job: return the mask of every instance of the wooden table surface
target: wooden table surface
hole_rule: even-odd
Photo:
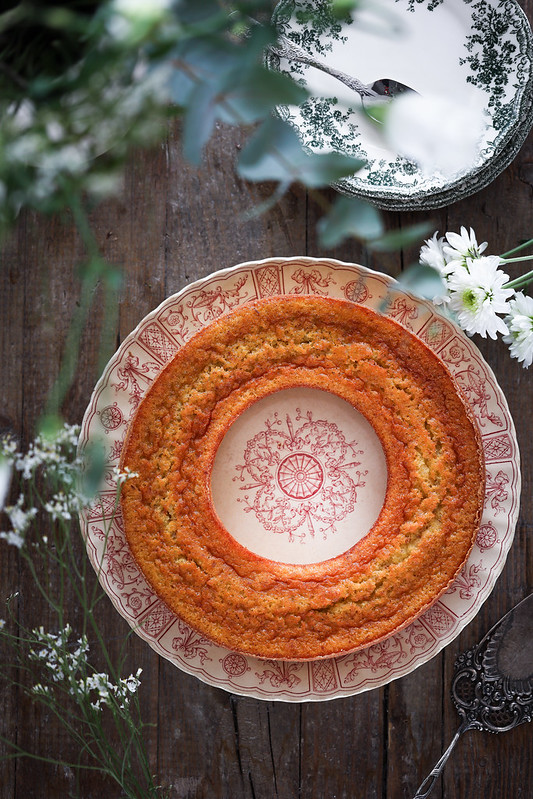
[[[155,654],[137,635],[129,639],[128,664],[144,669],[140,697],[146,721],[152,724],[147,740],[152,766],[176,799],[410,799],[455,732],[460,720],[450,698],[450,682],[456,655],[477,642],[496,620],[532,590],[533,478],[532,393],[533,375],[511,359],[503,343],[475,339],[506,395],[515,422],[522,460],[523,494],[515,538],[501,576],[477,616],[446,649],[411,674],[382,687],[351,697],[322,702],[291,704],[236,696],[191,677]],[[246,218],[246,211],[266,198],[271,187],[248,184],[234,175],[233,159],[245,140],[242,132],[218,126],[201,170],[189,167],[182,158],[177,124],[162,145],[134,155],[127,166],[122,193],[93,210],[91,220],[103,257],[123,267],[124,279],[114,333],[116,345],[162,300],[194,280],[246,260],[299,255],[334,257],[395,275],[417,257],[418,247],[392,254],[374,255],[353,240],[327,253],[319,248],[315,228],[320,211],[302,188],[294,187],[274,208],[257,218]],[[69,217],[47,219],[25,212],[3,252],[0,297],[0,415],[8,419],[24,443],[30,440],[60,366],[68,326],[80,296],[76,267],[85,250]],[[480,241],[489,240],[491,253],[504,252],[533,235],[533,139],[531,135],[512,165],[482,192],[439,211],[383,214],[388,230],[427,220],[441,233],[472,225]],[[435,799],[531,799],[533,795],[533,727],[526,724],[501,736],[471,731],[461,738],[434,793]],[[15,688],[0,695],[0,728],[23,748],[45,756],[72,755],[71,745],[51,715],[36,709]],[[72,771],[25,759],[0,762],[0,799],[58,799],[69,796],[75,780]],[[101,296],[98,290],[84,334],[76,374],[62,410],[70,423],[80,423],[98,375],[98,338],[102,323]],[[46,624],[46,615],[14,548],[0,542],[0,597],[20,590],[19,615],[24,624]],[[107,600],[97,609],[106,637],[118,647],[127,631],[127,625]],[[83,799],[120,795],[115,787],[88,773],[81,779]],[[532,13],[532,0],[523,4]]]

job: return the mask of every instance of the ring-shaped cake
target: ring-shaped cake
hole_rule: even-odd
[[[190,339],[155,379],[131,423],[120,464],[134,473],[123,485],[121,499],[126,537],[136,562],[153,589],[175,614],[208,638],[232,650],[270,659],[303,660],[338,655],[371,645],[411,623],[443,593],[464,565],[475,540],[483,506],[485,474],[480,434],[470,412],[445,365],[421,340],[392,320],[360,305],[332,298],[284,296],[248,303],[220,317]],[[217,450],[234,421],[260,399],[279,391],[297,387],[320,389],[344,399],[370,422],[382,445],[387,465],[387,486],[383,505],[375,523],[363,538],[340,555],[312,564],[285,563],[257,555],[239,543],[219,519],[211,496],[211,475]]]

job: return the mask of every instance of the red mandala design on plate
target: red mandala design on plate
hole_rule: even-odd
[[[513,453],[513,446],[510,437],[506,434],[483,441],[484,445],[485,459],[488,461],[501,460],[506,459],[511,457]]]
[[[102,425],[105,429],[106,433],[111,430],[116,430],[124,421],[124,417],[116,402],[106,406],[100,411],[98,411]]]
[[[476,543],[481,552],[490,549],[499,541],[496,528],[490,521],[485,524],[481,525],[476,538]]]
[[[306,453],[296,453],[286,457],[279,466],[277,477],[280,489],[291,499],[307,499],[315,495],[323,485],[324,479],[324,473],[319,461],[314,457]]]
[[[236,466],[239,476],[234,478],[245,482],[242,491],[253,491],[255,495],[246,494],[243,500],[246,512],[253,512],[264,529],[277,534],[287,533],[291,542],[296,534],[302,542],[307,535],[314,536],[318,529],[324,539],[336,531],[336,525],[354,511],[357,500],[357,488],[365,486],[366,471],[358,469],[361,465],[360,456],[364,455],[355,441],[349,442],[336,424],[325,420],[314,420],[310,411],[304,417],[298,409],[294,422],[289,414],[283,423],[275,413],[274,420],[265,420],[265,428],[248,441],[244,455],[244,463]]]
[[[366,285],[365,281],[362,277],[357,280],[351,281],[343,287],[345,298],[356,303],[361,303],[365,302],[372,297]]]
[[[245,657],[238,653],[232,652],[221,660],[222,666],[228,676],[233,677],[241,677],[245,672],[250,670]]]

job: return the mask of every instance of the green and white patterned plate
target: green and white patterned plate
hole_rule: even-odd
[[[280,0],[272,17],[280,33],[323,62],[369,84],[378,79],[391,78],[406,84],[424,96],[439,95],[451,97],[465,104],[477,103],[482,107],[488,123],[476,163],[468,171],[451,176],[423,174],[413,163],[386,148],[375,126],[363,117],[359,96],[334,78],[310,66],[269,54],[266,61],[271,69],[286,72],[310,89],[311,97],[300,107],[278,107],[278,114],[293,125],[306,149],[311,152],[339,151],[366,160],[366,166],[356,174],[335,184],[340,192],[365,198],[383,208],[401,210],[442,207],[474,193],[492,181],[515,157],[533,125],[533,38],[528,20],[516,0],[373,0],[342,22],[333,17],[329,0]]]

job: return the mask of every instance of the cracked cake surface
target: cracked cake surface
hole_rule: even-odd
[[[121,501],[126,537],[135,561],[154,591],[177,616],[216,644],[259,657],[294,660],[338,655],[371,645],[408,625],[444,592],[464,565],[475,540],[483,505],[485,475],[480,435],[469,409],[441,360],[418,338],[387,317],[351,302],[322,297],[285,296],[248,303],[217,319],[188,341],[156,378],[131,421],[120,464],[137,474],[122,486]],[[328,391],[347,401],[370,422],[382,445],[387,465],[387,487],[381,512],[368,533],[346,552],[322,562],[300,565],[260,557],[239,544],[219,520],[211,498],[210,479],[217,448],[234,420],[255,402],[275,392],[298,386]]]

